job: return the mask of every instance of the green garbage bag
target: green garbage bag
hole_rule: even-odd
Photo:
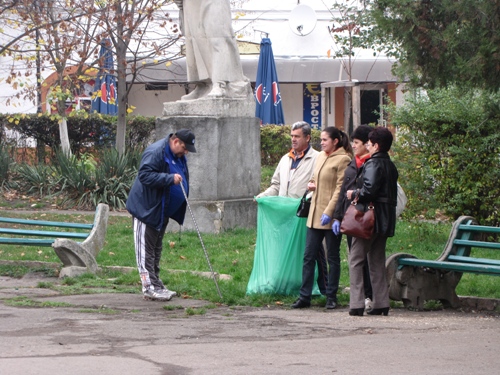
[[[256,198],[258,206],[257,221],[257,234],[253,268],[248,282],[246,294],[269,294],[298,295],[302,281],[302,273],[303,257],[306,239],[306,218],[300,218],[295,215],[301,199],[276,196]],[[313,289],[313,294],[320,294],[316,282]],[[317,269],[315,279],[317,279]]]

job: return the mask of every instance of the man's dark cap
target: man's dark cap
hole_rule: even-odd
[[[196,153],[195,142],[195,136],[190,130],[186,129],[182,129],[178,131],[175,134],[179,139],[185,143],[186,149],[190,152]]]

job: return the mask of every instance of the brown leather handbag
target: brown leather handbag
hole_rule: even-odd
[[[341,223],[340,232],[349,236],[366,239],[370,239],[373,235],[375,223],[375,215],[373,203],[367,205],[363,204],[358,204],[358,197],[357,195],[348,208]]]

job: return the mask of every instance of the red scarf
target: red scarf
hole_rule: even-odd
[[[369,153],[364,155],[360,157],[356,156],[355,155],[356,165],[358,169],[370,158],[370,154]]]

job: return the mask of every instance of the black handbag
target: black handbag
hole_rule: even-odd
[[[300,201],[297,211],[296,216],[301,217],[308,217],[309,212],[311,203],[311,199],[306,197],[309,191],[307,189]]]

